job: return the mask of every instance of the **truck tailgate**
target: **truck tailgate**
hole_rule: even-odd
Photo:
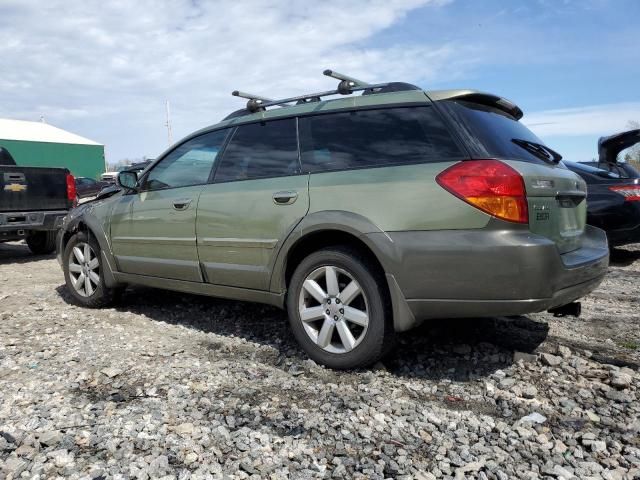
[[[59,210],[69,209],[71,203],[67,197],[67,170],[63,168],[29,167],[15,166],[0,166],[0,212]]]

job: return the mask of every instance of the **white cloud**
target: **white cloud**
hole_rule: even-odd
[[[43,114],[47,121],[106,144],[110,162],[126,156],[157,155],[166,145],[164,125],[164,99],[170,99],[176,137],[217,121],[228,112],[244,105],[229,94],[237,88],[267,96],[283,96],[330,88],[336,83],[320,74],[324,68],[332,68],[370,81],[395,80],[422,82],[438,77],[456,78],[467,68],[461,46],[452,44],[424,45],[401,43],[371,47],[371,38],[423,6],[439,7],[445,0],[336,0],[310,1],[242,0],[201,1],[195,0],[86,2],[68,1],[4,0],[0,6],[0,56],[3,66],[0,76],[0,116],[36,120]]]
[[[597,135],[598,136],[607,135],[628,129],[628,122],[632,120],[640,121],[640,102],[619,103],[596,105],[573,108],[548,110],[524,115],[523,122],[540,137],[563,136]]]

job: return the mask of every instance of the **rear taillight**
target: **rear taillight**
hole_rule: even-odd
[[[609,189],[624,196],[626,201],[640,201],[640,185],[628,185],[624,186],[615,186],[609,187]]]
[[[67,173],[66,177],[67,195],[68,200],[75,202],[77,193],[76,189],[75,180],[74,176],[72,175],[73,174]]]
[[[466,202],[493,216],[509,221],[526,224],[529,219],[526,192],[523,178],[518,172],[506,164],[496,160],[490,159],[486,160],[473,160],[460,162],[441,172],[436,178],[439,185]]]

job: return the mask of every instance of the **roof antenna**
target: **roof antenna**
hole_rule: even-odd
[[[351,94],[354,87],[364,87],[370,85],[369,83],[357,79],[334,71],[330,69],[326,69],[323,73],[324,75],[340,80],[340,82],[337,89],[339,93],[343,95],[347,95]]]

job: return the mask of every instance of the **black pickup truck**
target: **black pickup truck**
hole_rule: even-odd
[[[55,251],[55,237],[64,217],[76,201],[76,188],[74,178],[66,168],[28,167],[18,166],[8,151],[0,146],[0,242],[14,241],[24,239],[34,254],[46,254]]]

